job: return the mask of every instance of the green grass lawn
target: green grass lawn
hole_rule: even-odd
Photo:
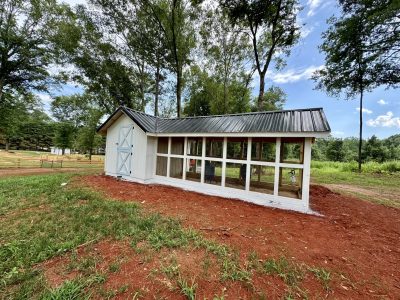
[[[63,174],[35,176],[19,177],[0,180],[0,294],[12,299],[51,298],[52,293],[56,294],[61,291],[49,291],[42,273],[35,268],[35,264],[39,263],[54,256],[61,255],[88,241],[99,240],[108,237],[119,239],[130,236],[132,245],[141,240],[147,240],[153,248],[172,247],[179,247],[187,244],[189,240],[194,238],[192,232],[181,228],[178,222],[171,219],[163,218],[156,214],[146,214],[136,204],[108,201],[95,192],[85,189],[62,187],[61,183],[71,181],[72,175]],[[104,281],[104,274],[93,273],[86,278],[82,278],[73,287],[82,287],[72,293],[78,295],[89,285],[94,285]]]
[[[397,166],[400,162],[394,162],[381,164],[375,163],[368,163],[364,166],[362,173],[351,171],[354,167],[355,163],[316,162],[312,164],[311,173],[311,182],[314,184],[325,184],[329,186],[333,186],[333,189],[339,192],[352,195],[362,199],[392,207],[400,208],[400,172],[389,172],[388,169],[395,168],[391,164]]]

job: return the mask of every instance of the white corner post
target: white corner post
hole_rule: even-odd
[[[168,149],[167,164],[167,176],[165,177],[170,177],[170,163],[171,147],[171,137],[168,137]]]
[[[204,183],[205,175],[205,164],[206,148],[206,139],[204,136],[202,139],[202,152],[201,169],[201,183]]]
[[[157,156],[158,150],[158,137],[155,137],[156,141],[155,142],[155,157],[153,165],[153,177],[152,175],[153,179],[156,174],[157,172],[157,164],[158,154]]]
[[[187,158],[187,149],[188,139],[186,136],[184,139],[184,147],[183,151],[184,149],[183,156],[183,164],[182,169],[183,167],[182,179],[185,180],[186,180]]]
[[[304,202],[304,206],[308,211],[309,207],[309,194],[310,182],[311,156],[312,138],[305,138],[304,147],[304,155],[303,170],[302,191],[302,201]]]
[[[222,163],[221,182],[221,186],[224,187],[225,187],[225,183],[226,167],[227,148],[227,137],[224,137],[223,140],[223,144]]]
[[[250,190],[251,169],[250,161],[251,161],[252,142],[252,138],[250,136],[248,139],[247,153],[246,170],[246,175],[245,190],[248,191]]]
[[[281,139],[282,138],[278,137],[276,139],[276,145],[275,164],[274,185],[274,190],[273,194],[274,196],[278,196],[279,190],[279,178],[280,178],[279,174],[280,170],[279,166],[280,162],[281,144]]]

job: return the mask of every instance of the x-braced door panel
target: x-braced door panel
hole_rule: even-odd
[[[131,159],[133,156],[133,148],[132,141],[133,131],[133,127],[129,126],[130,127],[121,127],[119,131],[119,137],[117,147],[117,175],[130,175],[131,171]]]

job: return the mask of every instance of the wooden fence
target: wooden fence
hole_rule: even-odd
[[[104,164],[104,160],[71,159],[58,159],[50,157],[31,158],[23,157],[0,157],[0,169],[3,168],[102,168]]]

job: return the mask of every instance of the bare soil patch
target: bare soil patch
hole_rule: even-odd
[[[337,194],[322,186],[311,186],[311,208],[325,216],[321,217],[259,206],[235,200],[204,195],[166,186],[145,185],[121,181],[105,176],[87,176],[81,178],[84,184],[105,192],[109,197],[123,201],[134,201],[153,211],[181,219],[184,226],[191,227],[203,232],[205,236],[227,244],[239,250],[243,260],[253,251],[257,252],[261,259],[284,256],[308,265],[331,270],[334,276],[330,286],[329,297],[345,299],[362,299],[375,298],[400,299],[400,210],[370,203],[356,198]],[[322,297],[321,292],[312,280],[305,280],[305,285],[312,298]],[[267,286],[274,282],[274,278],[265,277],[253,278],[254,283],[261,282],[261,287],[271,291]]]
[[[374,187],[374,189],[366,188],[353,185],[339,184],[325,184],[323,185],[332,190],[344,193],[350,194],[361,195],[365,196],[369,198],[385,201],[393,201],[400,207],[400,196],[398,191],[387,189],[389,188],[380,188]],[[392,207],[397,207],[396,205]]]

